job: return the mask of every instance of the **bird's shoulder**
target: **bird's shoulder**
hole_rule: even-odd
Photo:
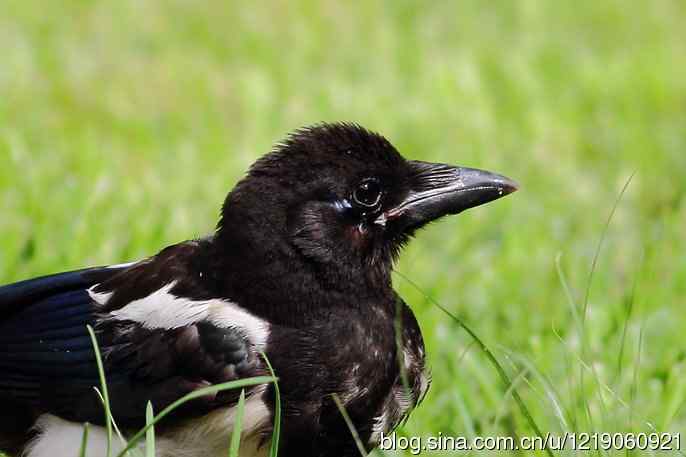
[[[162,289],[171,285],[177,296],[181,296],[191,299],[202,299],[217,298],[217,294],[212,290],[210,278],[206,276],[210,255],[211,238],[186,241],[166,247],[156,254],[142,260],[128,264],[126,268],[120,270],[115,274],[96,284],[90,289],[91,295],[99,306],[99,310],[104,313],[115,311],[133,302],[154,294]]]
[[[113,389],[121,388],[121,396],[131,399],[131,408],[143,403],[135,399],[152,399],[154,405],[158,407],[168,404],[183,394],[205,386],[268,373],[259,353],[265,350],[270,331],[270,324],[232,300],[217,293],[212,286],[207,240],[192,240],[165,248],[156,255],[134,264],[103,282],[94,285],[89,291],[96,311],[96,332],[101,342],[106,366],[114,373],[126,373],[125,382]],[[223,405],[235,403],[238,392],[225,392],[198,402],[194,406],[195,412],[202,413]],[[120,415],[130,414],[127,408],[122,408]]]
[[[167,247],[154,256],[141,261],[88,289],[96,310],[97,329],[104,334],[108,332],[129,333],[133,330],[144,332],[161,332],[167,335],[179,332],[195,332],[200,339],[215,342],[217,333],[224,333],[223,338],[242,340],[245,345],[256,350],[263,350],[267,343],[270,329],[270,323],[251,311],[233,297],[223,295],[216,286],[216,272],[211,268],[214,262],[210,238],[188,241]]]

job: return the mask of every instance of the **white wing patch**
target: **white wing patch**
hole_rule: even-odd
[[[133,262],[128,262],[119,264],[115,264],[107,266],[106,268],[110,269],[114,269],[127,268],[132,266],[142,261],[131,261]]]
[[[128,320],[140,323],[145,329],[173,329],[191,325],[206,318],[209,301],[194,301],[179,297],[169,293],[176,284],[175,280],[149,295],[140,299],[134,300],[123,307],[110,313],[113,318],[120,320]]]
[[[92,300],[101,305],[105,305],[109,300],[113,294],[113,292],[95,292],[94,290],[99,285],[95,285],[88,289],[88,293]]]
[[[219,327],[236,329],[244,333],[251,343],[260,349],[264,349],[268,340],[270,328],[268,322],[254,315],[233,302],[220,299],[196,300],[176,296],[171,292],[177,282],[173,281],[147,296],[130,302],[125,306],[110,313],[111,318],[118,320],[127,320],[139,323],[146,329],[174,329],[195,324],[201,321],[206,320]],[[112,292],[93,292],[97,285],[88,290],[91,298],[103,306],[112,297]]]

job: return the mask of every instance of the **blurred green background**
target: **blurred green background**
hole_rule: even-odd
[[[501,361],[543,432],[684,432],[686,423],[686,3],[679,1],[493,1],[351,3],[300,1],[249,6],[243,2],[142,1],[93,2],[89,1],[31,2],[4,0],[0,12],[0,283],[85,266],[137,259],[175,242],[212,231],[222,199],[251,163],[292,129],[320,121],[351,120],[385,134],[406,157],[492,169],[517,179],[523,188],[511,197],[430,226],[408,247],[397,269],[472,327]],[[425,336],[434,378],[431,392],[400,433],[408,435],[530,435],[534,434],[490,363],[469,336],[398,275],[395,286],[415,310]],[[602,249],[597,250],[604,226],[624,183],[636,172],[609,226]],[[600,254],[589,291],[589,276],[596,251]],[[586,321],[580,318],[588,289]]]

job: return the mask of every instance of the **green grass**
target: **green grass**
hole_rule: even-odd
[[[400,432],[405,435],[532,435],[534,431],[514,399],[515,388],[543,433],[569,431],[686,431],[686,33],[686,5],[677,1],[523,1],[414,3],[405,1],[351,5],[310,1],[272,3],[261,8],[226,2],[23,2],[8,0],[0,7],[0,283],[82,266],[134,260],[174,242],[211,232],[224,196],[249,165],[290,129],[318,121],[353,120],[385,134],[408,157],[493,169],[519,180],[522,189],[511,197],[430,226],[409,246],[396,269],[422,287],[420,292],[398,275],[395,286],[414,308],[425,336],[434,378],[430,394]],[[464,321],[493,353],[515,385],[509,389],[469,335],[431,303],[426,294]],[[634,175],[598,248],[607,220],[624,183]]]

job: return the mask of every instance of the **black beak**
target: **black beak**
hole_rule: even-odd
[[[404,229],[416,228],[446,215],[459,213],[467,209],[481,205],[500,198],[517,190],[517,183],[506,177],[482,170],[416,161],[411,161],[413,171],[408,178],[410,190],[402,201],[379,216],[376,222],[383,225],[392,222]]]

